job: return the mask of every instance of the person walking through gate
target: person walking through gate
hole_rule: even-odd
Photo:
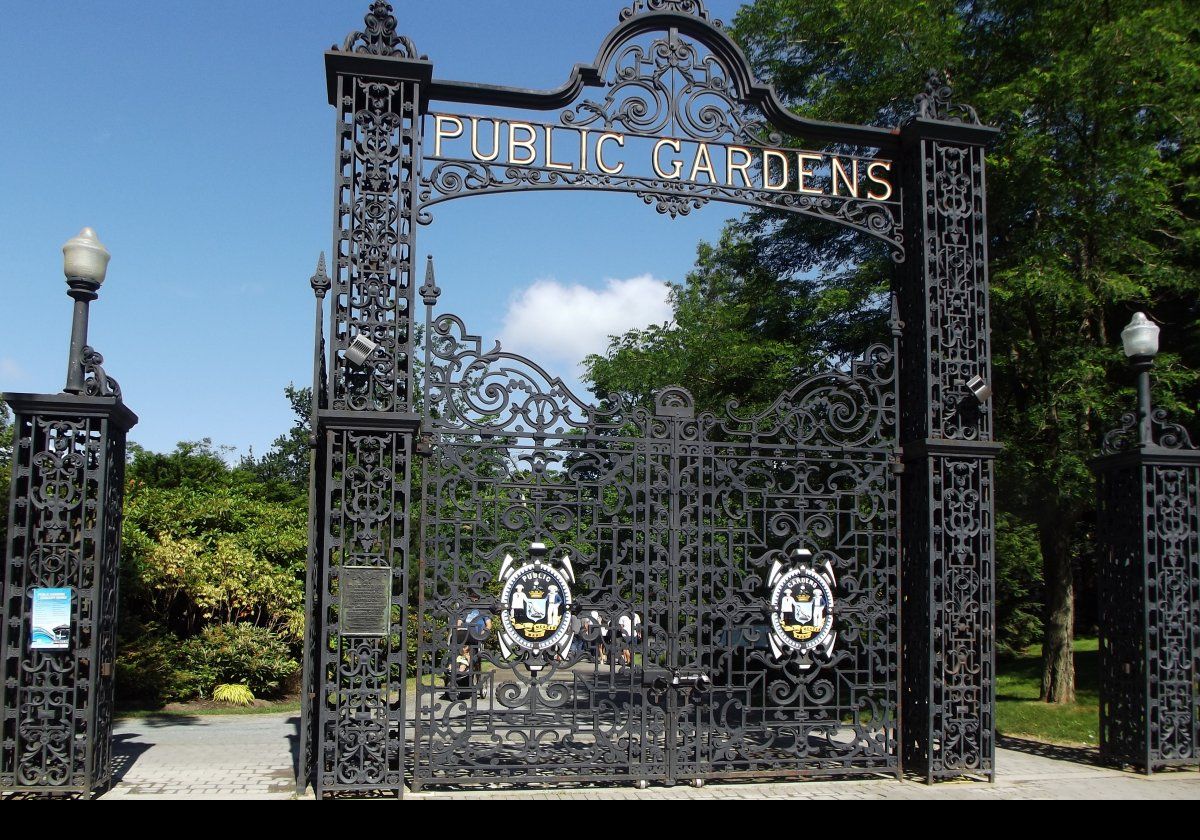
[[[473,608],[457,620],[453,636],[453,643],[461,647],[451,666],[448,682],[461,692],[470,688],[477,676],[481,676],[479,662],[481,649],[493,626],[491,615],[481,608]]]
[[[641,616],[635,613],[631,615],[626,613],[620,616],[618,620],[622,645],[621,656],[623,661],[626,666],[632,665],[632,647],[641,640]]]

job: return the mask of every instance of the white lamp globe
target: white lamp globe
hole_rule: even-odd
[[[1151,357],[1157,354],[1159,347],[1159,336],[1160,328],[1155,324],[1142,312],[1137,312],[1121,333],[1124,352],[1127,357],[1134,357],[1138,356]]]
[[[94,230],[86,226],[74,237],[69,240],[63,245],[64,265],[64,273],[67,278],[79,278],[102,284],[105,278],[108,263],[111,255],[107,248],[100,242]]]

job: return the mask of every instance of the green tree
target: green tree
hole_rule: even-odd
[[[216,459],[221,470],[213,475],[213,451],[204,445],[183,443],[169,457],[141,451],[135,459],[126,500],[123,527],[123,602],[148,620],[162,622],[181,634],[191,635],[210,622],[252,622],[297,639],[303,622],[302,601],[307,542],[307,518],[304,509],[272,499],[268,488],[248,482],[245,477]],[[144,465],[159,466],[165,461],[172,469],[144,469]],[[143,480],[146,472],[157,476],[159,484]],[[196,483],[194,476],[207,476],[206,484]]]
[[[0,402],[0,546],[7,540],[13,446],[13,440],[14,428],[10,411],[6,403]],[[0,554],[6,549],[0,548]]]
[[[1087,464],[1102,431],[1132,404],[1129,376],[1117,347],[1119,330],[1134,308],[1144,308],[1163,325],[1164,352],[1156,371],[1156,403],[1191,421],[1199,394],[1200,342],[1197,211],[1200,200],[1200,129],[1195,105],[1200,87],[1200,39],[1194,7],[1179,0],[988,0],[981,2],[905,0],[881,5],[837,0],[758,0],[740,11],[732,28],[760,78],[771,82],[794,111],[821,120],[896,124],[907,115],[928,67],[943,68],[954,78],[957,96],[1004,132],[990,153],[989,208],[997,433],[1008,447],[999,462],[999,577],[1006,641],[1014,643],[1038,628],[1022,600],[1043,589],[1044,698],[1058,703],[1073,700],[1074,566],[1092,557],[1090,520],[1094,490]],[[729,397],[759,401],[766,396],[745,372],[758,363],[772,389],[813,359],[860,350],[884,318],[888,269],[879,245],[865,236],[799,218],[754,211],[730,226],[717,249],[702,250],[697,270],[675,294],[675,324],[618,337],[604,358],[587,360],[595,391],[620,390],[643,399],[655,387],[670,383],[698,387],[708,407]],[[731,350],[728,365],[720,354],[705,372],[703,354]]]
[[[276,438],[270,450],[260,458],[255,459],[252,454],[242,459],[239,466],[253,475],[257,481],[273,489],[276,495],[307,500],[310,458],[312,391],[310,387],[297,388],[294,384],[289,384],[284,391],[294,414],[293,423],[288,432]]]
[[[835,1],[760,0],[738,17],[734,28],[760,73],[773,81],[791,106],[811,116],[855,121],[872,115],[893,121],[905,104],[895,93],[914,89],[923,67],[947,68],[959,95],[1004,132],[992,152],[989,184],[997,424],[1008,451],[999,463],[1001,509],[1037,529],[1046,592],[1043,695],[1048,701],[1073,701],[1073,564],[1088,553],[1083,525],[1093,507],[1093,482],[1086,465],[1101,431],[1130,402],[1116,334],[1134,307],[1144,307],[1164,325],[1164,346],[1175,351],[1159,359],[1158,402],[1190,420],[1197,392],[1195,356],[1185,365],[1179,353],[1194,353],[1197,342],[1197,143],[1200,131],[1195,105],[1200,87],[1200,53],[1195,6],[1175,0],[1007,0],[851,4]],[[790,238],[797,250],[817,246],[822,254],[846,256],[802,233]],[[870,265],[869,254],[859,253],[859,265]]]
[[[747,220],[729,227],[716,247],[703,242],[698,248],[696,268],[670,292],[673,315],[670,323],[650,326],[613,337],[605,355],[593,355],[584,360],[585,373],[594,394],[602,399],[614,393],[634,402],[649,406],[654,391],[668,385],[686,384],[701,409],[714,410],[733,398],[745,408],[764,406],[802,374],[831,359],[845,360],[884,334],[886,277],[846,271],[833,278],[776,266],[772,232],[761,231],[761,216],[753,215]]]
[[[211,439],[179,442],[171,453],[156,453],[145,449],[135,443],[129,443],[128,450],[129,464],[126,471],[127,481],[134,492],[143,487],[159,489],[204,489],[226,484],[229,478],[230,470],[219,450],[215,448]]]
[[[291,491],[281,499],[276,485],[260,482],[252,471],[228,465],[209,440],[180,443],[171,453],[154,453],[136,447],[129,467],[122,533],[120,673],[122,700],[154,703],[206,694],[218,678],[260,686],[274,685],[293,670],[303,628],[303,594],[307,544],[306,508],[293,500]],[[261,657],[234,655],[219,674],[204,663],[226,656],[228,646],[221,639],[275,638],[274,651]],[[226,672],[239,667],[250,669],[240,675]],[[248,654],[254,644],[242,644]]]

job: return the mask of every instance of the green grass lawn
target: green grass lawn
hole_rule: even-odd
[[[277,701],[257,701],[253,706],[243,707],[210,701],[205,701],[186,703],[171,703],[161,708],[153,709],[120,709],[115,712],[116,719],[129,718],[179,717],[219,715],[244,715],[267,714],[290,712],[300,712],[299,700],[292,699]]]
[[[1038,700],[1042,675],[1041,646],[1032,646],[1018,656],[1003,656],[998,659],[997,698],[997,727],[1000,734],[1025,737],[1052,743],[1094,746],[1098,745],[1098,641],[1093,638],[1075,640],[1076,704],[1064,706],[1043,703]]]
[[[1098,745],[1098,644],[1096,639],[1076,639],[1075,651],[1077,702],[1063,707],[1038,701],[1042,669],[1040,646],[1032,646],[1018,656],[1002,656],[998,658],[997,699],[997,727],[1000,734],[1027,738],[1050,743],[1094,746]],[[261,714],[299,711],[299,701],[291,699],[274,702],[260,702],[251,707],[238,707],[210,702],[174,704],[158,709],[117,711],[117,717],[181,716],[229,714]],[[409,678],[406,687],[409,692],[415,691],[415,678]],[[440,686],[442,681],[435,675],[434,684]],[[490,663],[485,663],[484,670],[491,670]]]

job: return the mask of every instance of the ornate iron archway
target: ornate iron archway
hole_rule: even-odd
[[[828,124],[797,118],[753,78],[744,57],[698,0],[636,0],[605,39],[593,64],[579,65],[557,91],[535,91],[435,80],[432,64],[398,33],[390,5],[376,1],[363,29],[326,54],[330,102],[337,107],[334,271],[312,278],[318,301],[312,527],[301,784],[329,793],[496,780],[678,780],[740,775],[919,771],[931,779],[993,770],[992,433],[988,408],[976,399],[990,378],[983,151],[992,134],[933,77],[910,121],[896,129]],[[470,195],[560,189],[623,191],[674,217],[716,200],[772,208],[841,224],[886,242],[897,265],[892,340],[846,370],[818,371],[757,416],[695,414],[683,389],[661,393],[654,410],[583,403],[533,362],[483,345],[455,316],[432,314],[439,293],[430,270],[420,295],[427,309],[423,347],[416,326],[416,233],[442,202]],[[433,104],[485,106],[487,114],[434,110]],[[332,324],[325,344],[321,302],[331,290]],[[783,135],[822,145],[813,151],[782,144]],[[423,389],[415,378],[424,350]]]

